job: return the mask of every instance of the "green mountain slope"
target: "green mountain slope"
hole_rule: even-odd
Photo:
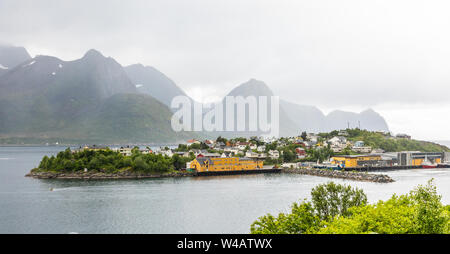
[[[138,94],[135,85],[131,82],[120,64],[113,59],[105,57],[98,51],[89,50],[82,59],[66,62],[54,57],[40,56],[32,59],[9,71],[0,78],[0,143],[44,143],[48,142],[71,143],[132,143],[169,142],[184,139],[188,135],[173,132],[170,125],[170,120],[172,113],[168,107],[149,95]]]

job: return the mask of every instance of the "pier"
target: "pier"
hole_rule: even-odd
[[[307,175],[317,176],[321,177],[336,178],[351,180],[358,181],[372,182],[381,183],[390,183],[395,181],[387,175],[379,174],[372,174],[360,172],[355,172],[339,170],[316,169],[310,168],[309,169],[303,168],[291,169],[285,168],[281,171],[284,173],[291,173]]]
[[[352,167],[344,168],[343,171],[348,171],[367,172],[388,171],[401,170],[417,169],[421,169],[423,167],[420,165],[416,166],[374,166],[356,167]]]

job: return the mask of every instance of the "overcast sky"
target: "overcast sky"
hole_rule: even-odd
[[[326,112],[336,109],[360,111],[370,106],[385,117],[392,131],[412,134],[414,138],[434,140],[450,140],[449,122],[450,108],[450,3],[446,1],[416,1],[412,0],[362,1],[312,0],[308,1],[216,0],[193,1],[189,0],[98,1],[0,0],[0,41],[27,48],[31,55],[41,54],[53,55],[68,61],[79,58],[89,49],[94,48],[124,65],[139,63],[153,66],[166,74],[191,96],[200,101],[210,101],[226,95],[233,87],[252,78],[264,81],[282,98],[302,104],[315,105]]]

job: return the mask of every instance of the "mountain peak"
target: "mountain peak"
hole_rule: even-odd
[[[99,51],[94,49],[91,49],[87,51],[83,57],[84,58],[104,58],[104,56]]]
[[[379,114],[371,108],[369,108],[361,112],[361,114]]]
[[[274,95],[270,88],[262,81],[258,80],[252,78],[248,81],[240,85],[232,90],[228,95],[229,96],[272,96]]]
[[[24,47],[19,47],[3,45],[0,45],[0,62],[3,66],[8,68],[11,69],[24,62],[32,58]]]

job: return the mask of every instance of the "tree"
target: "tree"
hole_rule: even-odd
[[[312,202],[304,201],[298,205],[294,203],[291,213],[287,214],[280,213],[277,218],[269,214],[260,218],[251,225],[251,233],[307,233],[330,234],[365,234],[369,233],[388,234],[438,234],[450,232],[450,206],[443,206],[432,180],[425,186],[420,185],[408,194],[399,196],[394,195],[386,201],[378,201],[375,205],[367,204],[366,196],[360,189],[353,189],[349,186],[339,185],[332,183],[320,185],[312,190]]]
[[[355,207],[349,209],[350,216],[337,218],[331,222],[317,232],[329,234],[331,233],[354,234],[370,233],[391,234],[436,234],[449,233],[450,214],[440,201],[441,197],[437,193],[436,188],[431,179],[425,187],[420,185],[408,194],[397,197],[395,194],[387,201],[379,201],[376,205],[371,205]]]
[[[303,202],[299,204],[294,203],[291,208],[291,213],[288,214],[280,213],[277,218],[270,214],[261,217],[251,225],[250,233],[254,234],[299,234],[312,233],[316,231],[319,227],[321,223],[319,218],[315,214],[313,206],[310,202]]]
[[[44,156],[39,165],[39,168],[42,169],[47,169],[51,168],[49,166],[49,158],[48,156]]]
[[[88,164],[88,168],[91,170],[96,170],[100,169],[101,164],[98,158],[94,157]]]
[[[333,181],[328,183],[319,185],[312,189],[311,194],[313,203],[317,213],[320,219],[325,220],[330,220],[338,215],[343,216],[349,216],[348,208],[355,206],[359,206],[367,204],[367,197],[362,189],[354,188],[348,185],[335,184]]]
[[[306,131],[303,131],[301,134],[301,138],[305,141],[307,141],[307,135]]]
[[[349,216],[348,208],[358,206],[364,206],[368,199],[362,190],[348,186],[337,184],[332,182],[319,185],[311,191],[312,201],[310,202],[304,201],[299,204],[295,203],[292,205],[291,214],[280,213],[277,218],[270,214],[261,217],[251,225],[251,233],[258,234],[293,234],[314,233],[321,229],[327,222],[331,222],[337,216]]]
[[[143,171],[145,172],[149,170],[150,168],[148,164],[146,162],[142,157],[143,156],[139,156],[134,159],[133,168],[136,171]]]
[[[369,233],[390,234],[406,234],[413,233],[414,217],[414,207],[410,199],[405,196],[398,197],[394,194],[392,198],[386,201],[380,201],[376,204],[349,208],[349,212],[351,215],[347,217],[342,216],[330,222],[325,222],[323,227],[316,232],[320,234],[365,234]]]
[[[225,144],[227,143],[227,139],[220,136],[219,136],[216,140],[217,143],[221,142]]]
[[[424,186],[420,185],[413,190],[410,194],[411,198],[415,204],[416,209],[414,214],[415,220],[414,228],[414,232],[420,234],[437,234],[444,233],[448,225],[447,223],[449,218],[445,216],[445,211],[444,207],[441,202],[441,196],[437,194],[436,186],[433,183],[433,178]]]
[[[282,149],[283,153],[282,154],[282,158],[283,162],[291,162],[295,160],[296,159],[296,155],[292,150],[288,148],[286,148]]]

